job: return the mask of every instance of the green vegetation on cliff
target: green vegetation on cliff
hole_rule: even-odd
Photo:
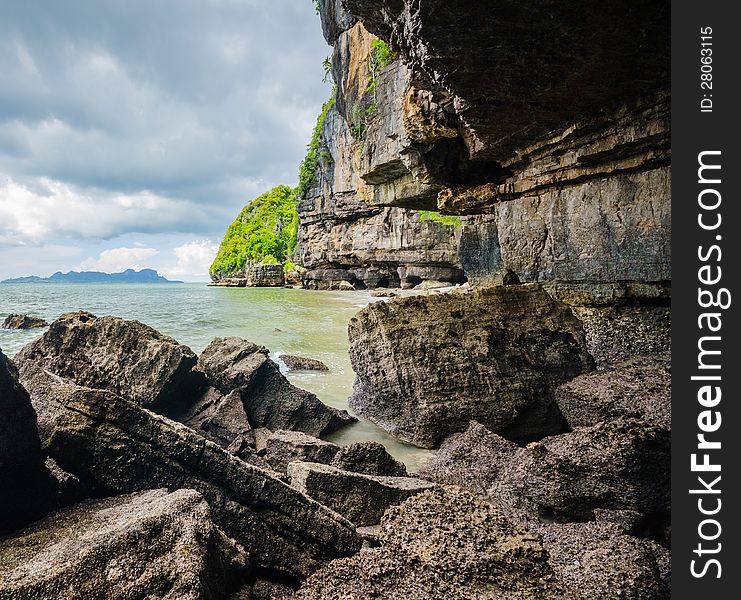
[[[248,204],[229,227],[222,241],[217,255],[210,269],[212,275],[222,274],[228,275],[242,272],[247,264],[286,263],[295,249],[298,226],[298,215],[296,209],[296,191],[286,186],[281,185],[263,194]]]
[[[320,152],[321,133],[328,114],[335,104],[336,89],[334,87],[330,99],[323,106],[313,131],[312,137],[307,147],[307,154],[300,166],[298,187],[297,192],[297,197],[301,198],[313,184],[315,180],[319,161],[326,153]]]
[[[438,222],[445,225],[459,227],[463,225],[461,217],[454,215],[443,215],[437,212],[423,210],[419,212],[419,219],[421,223],[427,220]]]

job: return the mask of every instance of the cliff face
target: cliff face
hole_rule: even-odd
[[[322,163],[316,184],[302,202],[299,247],[304,265],[311,269],[340,266],[356,268],[371,264],[415,264],[461,268],[472,285],[485,285],[502,281],[591,283],[638,282],[664,286],[670,279],[670,158],[668,72],[668,3],[613,1],[594,9],[581,2],[502,2],[454,6],[441,2],[330,0],[321,3],[324,35],[333,47],[333,75],[337,85],[336,107],[325,125],[322,140],[328,160]],[[420,227],[406,208],[470,216],[459,231]],[[400,59],[373,76],[374,90],[369,93],[369,55],[374,34],[388,40]]]

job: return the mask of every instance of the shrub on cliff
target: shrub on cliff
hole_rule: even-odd
[[[336,88],[333,87],[332,93],[330,98],[323,106],[314,128],[311,140],[307,146],[307,154],[301,164],[300,168],[297,195],[300,199],[314,183],[316,176],[319,160],[322,156],[326,155],[325,158],[332,158],[325,152],[320,152],[321,135],[326,117],[335,104]]]
[[[241,272],[248,263],[285,262],[295,250],[298,225],[298,215],[296,209],[296,191],[283,184],[263,194],[248,204],[229,227],[222,241],[217,255],[210,269],[211,275],[228,275]]]

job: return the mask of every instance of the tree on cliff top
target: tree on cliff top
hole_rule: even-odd
[[[247,264],[282,263],[287,261],[295,249],[297,237],[298,219],[295,190],[287,186],[281,185],[263,194],[249,203],[229,227],[222,241],[217,255],[210,269],[211,275],[231,275],[243,272]]]

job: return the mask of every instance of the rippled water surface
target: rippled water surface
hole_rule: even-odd
[[[44,318],[50,322],[64,312],[86,310],[98,315],[114,315],[143,322],[200,352],[215,337],[238,336],[265,346],[275,354],[294,353],[322,360],[331,368],[329,373],[292,373],[288,376],[294,384],[313,392],[328,405],[346,409],[354,378],[348,354],[347,323],[358,310],[374,299],[366,292],[324,292],[277,288],[229,288],[209,287],[204,284],[165,284],[143,285],[113,284],[0,284],[0,320],[12,313],[23,313]],[[381,441],[391,454],[403,461],[413,470],[430,453],[399,442],[369,422],[362,421],[330,436],[331,440],[341,444],[370,439]],[[10,331],[0,329],[0,348],[11,357],[26,344],[42,334],[44,330]]]

